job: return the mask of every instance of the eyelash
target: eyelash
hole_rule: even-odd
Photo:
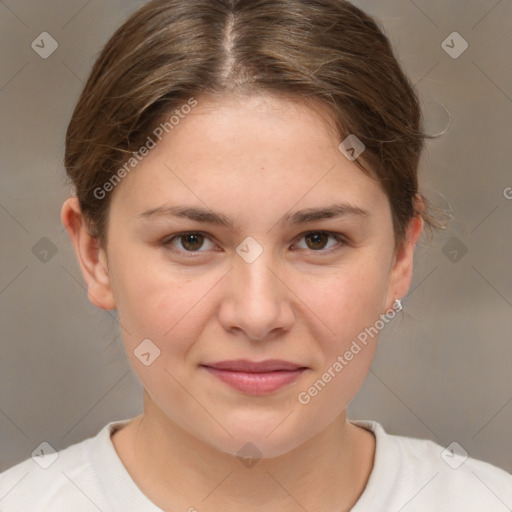
[[[329,255],[341,250],[344,246],[348,245],[348,243],[344,236],[339,233],[318,230],[320,231],[308,231],[301,234],[296,240],[300,240],[308,235],[315,234],[322,234],[334,238],[339,242],[336,246],[326,250],[309,250],[310,252],[319,254],[320,255]],[[191,231],[189,232],[183,232],[164,239],[161,244],[165,247],[170,246],[174,240],[191,235],[201,235],[207,238],[211,241],[207,233],[200,231]],[[176,252],[189,255],[191,255],[186,257],[198,257],[196,255],[206,251],[193,251],[170,249]]]

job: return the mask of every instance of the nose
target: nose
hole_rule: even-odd
[[[294,320],[292,301],[293,293],[287,285],[283,271],[278,271],[281,267],[272,262],[271,258],[266,256],[268,251],[264,251],[256,260],[251,263],[246,262],[243,258],[236,256],[233,269],[227,276],[226,288],[219,313],[219,320],[226,330],[232,332],[243,332],[249,339],[261,341],[267,339],[290,329]]]

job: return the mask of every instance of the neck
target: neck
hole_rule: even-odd
[[[346,421],[345,411],[318,434],[301,445],[281,456],[257,460],[251,464],[242,462],[237,456],[222,452],[191,435],[169,419],[145,393],[143,414],[112,436],[114,446],[131,477],[146,496],[162,509],[210,511],[222,510],[228,512],[242,509],[250,512],[264,509],[270,512],[302,509],[321,511],[350,511],[363,491],[372,469],[375,445],[373,434]]]

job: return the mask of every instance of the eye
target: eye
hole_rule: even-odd
[[[166,239],[162,243],[166,246],[173,246],[174,242],[178,242],[181,240],[179,244],[183,250],[178,249],[178,252],[205,252],[197,250],[203,245],[205,240],[210,240],[204,233],[198,232],[190,232],[178,234]]]
[[[307,233],[302,234],[301,237],[307,241],[308,247],[305,249],[310,249],[314,252],[319,252],[323,254],[329,254],[337,251],[341,249],[346,243],[346,242],[343,236],[337,233],[334,233],[322,231],[312,231]],[[325,249],[326,241],[330,238],[335,239],[339,244],[332,246],[326,250]]]
[[[339,250],[346,244],[346,240],[341,234],[323,231],[311,231],[301,235],[301,239],[305,239],[307,244],[306,249],[323,254],[330,254]],[[211,245],[210,249],[215,247],[206,233],[198,232],[187,232],[176,234],[163,240],[162,245],[166,247],[171,247],[178,252],[187,253],[198,253],[208,251],[208,247],[204,250],[199,250],[204,244],[205,240],[209,241]],[[336,240],[339,243],[325,250],[326,244],[329,238]]]

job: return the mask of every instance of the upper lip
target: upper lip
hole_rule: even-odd
[[[227,370],[236,371],[256,373],[261,372],[268,372],[282,370],[294,370],[306,368],[302,365],[287,361],[275,359],[271,359],[258,362],[243,359],[229,360],[205,364],[201,365],[223,370]]]

